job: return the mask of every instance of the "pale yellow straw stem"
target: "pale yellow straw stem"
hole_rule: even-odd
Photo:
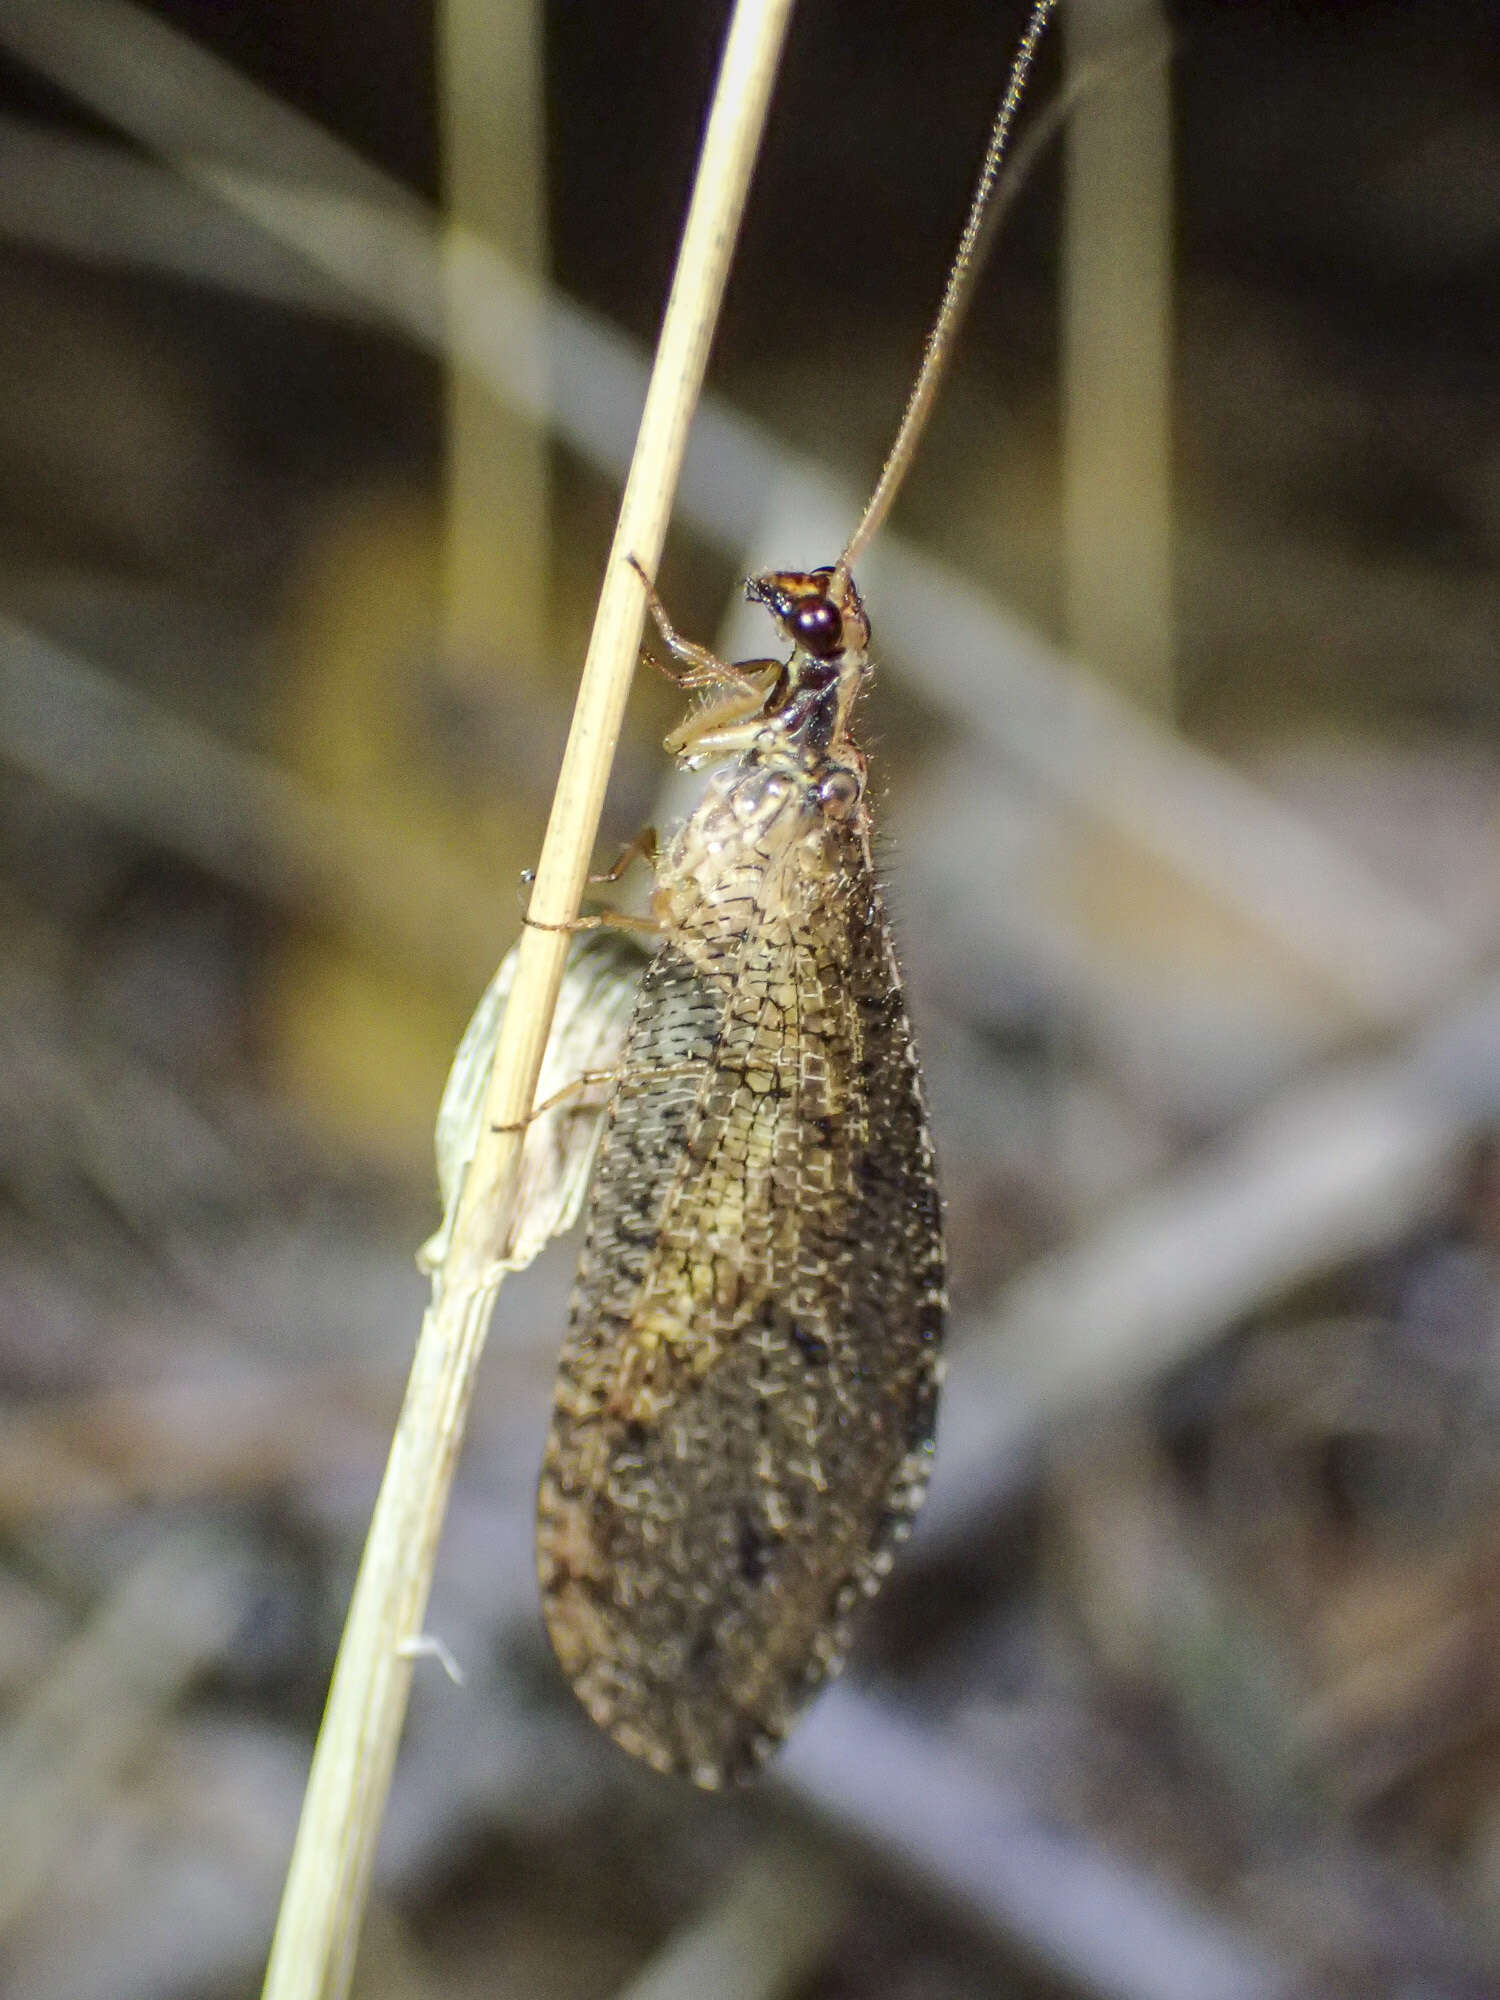
[[[530,1110],[568,943],[564,930],[526,929],[492,1072],[483,1129],[459,1202],[449,1254],[435,1284],[349,1612],[317,1747],[267,1972],[264,2000],[344,2000],[352,1977],[359,1927],[429,1591],[434,1556],[482,1342],[500,1279],[497,1260],[511,1221],[519,1143],[514,1128]],[[727,39],[674,279],[531,902],[538,923],[566,924],[577,912],[640,637],[645,596],[627,555],[654,572],[663,546],[672,499],[791,8],[791,0],[738,0]]]

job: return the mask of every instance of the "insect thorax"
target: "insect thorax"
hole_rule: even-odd
[[[830,815],[822,796],[822,779],[780,768],[750,757],[714,775],[701,801],[680,828],[658,867],[657,911],[672,935],[692,934],[726,948],[765,925],[799,931],[841,891],[866,849],[859,787],[853,810]]]
[[[809,572],[773,571],[749,581],[746,595],[768,607],[793,651],[783,665],[765,662],[760,685],[727,726],[717,705],[698,723],[693,717],[669,740],[687,765],[701,761],[705,751],[738,752],[736,762],[716,774],[659,864],[656,910],[671,935],[696,935],[725,949],[754,926],[798,931],[814,918],[825,924],[848,884],[870,873],[865,759],[850,735],[851,714],[868,676],[868,621],[852,579],[827,568]],[[746,678],[751,669],[724,670]]]

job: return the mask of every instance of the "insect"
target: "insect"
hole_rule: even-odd
[[[781,1739],[810,1692],[841,1666],[856,1611],[878,1588],[923,1496],[933,1447],[946,1290],[941,1211],[921,1076],[872,856],[866,762],[852,735],[856,705],[869,677],[869,626],[851,565],[884,516],[923,422],[975,267],[977,243],[1014,113],[1053,0],[1034,6],[996,120],[968,221],[895,447],[851,543],[832,567],[768,572],[746,586],[774,619],[790,657],[733,665],[679,639],[648,581],[647,598],[682,685],[709,697],[666,742],[685,767],[729,758],[657,860],[652,922],[659,935],[623,1037],[587,1201],[587,1227],[540,1481],[537,1558],[545,1616],[557,1657],[587,1711],[618,1743],[656,1768],[713,1788],[747,1778]]]

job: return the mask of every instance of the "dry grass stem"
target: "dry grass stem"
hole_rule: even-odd
[[[527,928],[521,941],[513,993],[499,1039],[480,1141],[460,1196],[449,1252],[434,1289],[357,1581],[311,1775],[266,1979],[266,2000],[307,2000],[346,1994],[410,1679],[409,1644],[421,1631],[435,1552],[476,1366],[499,1281],[497,1258],[509,1230],[520,1145],[515,1127],[530,1110],[568,944],[565,929]],[[640,637],[644,596],[625,556],[656,566],[790,11],[790,0],[740,0],[731,22],[684,236],[538,871],[531,909],[540,924],[566,925],[577,912]]]

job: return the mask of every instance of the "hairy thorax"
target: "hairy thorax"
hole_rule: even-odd
[[[816,775],[750,762],[716,774],[702,800],[660,861],[653,909],[671,937],[709,979],[731,977],[743,943],[758,930],[804,937],[813,923],[828,921],[830,900],[851,877],[850,863],[864,847],[863,815],[857,811],[830,815]]]

